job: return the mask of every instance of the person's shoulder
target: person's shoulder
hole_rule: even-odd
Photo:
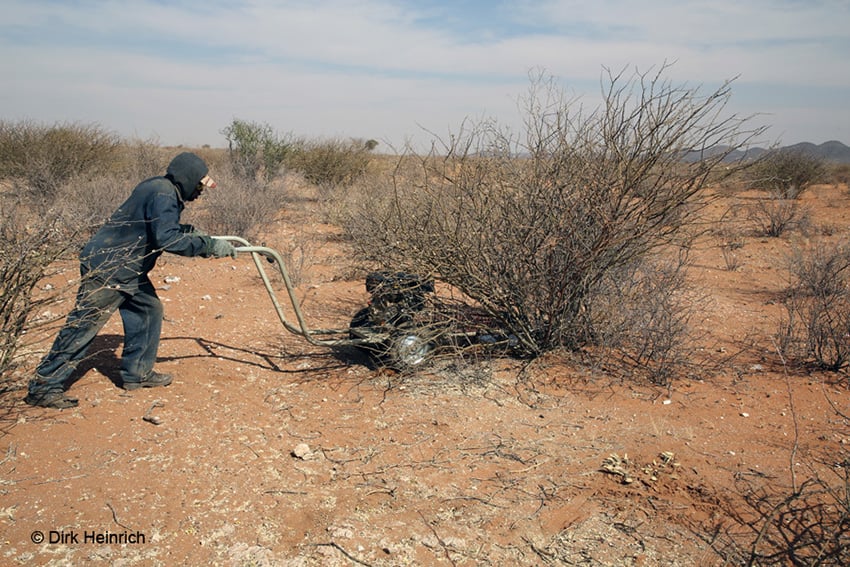
[[[167,195],[171,195],[175,193],[173,184],[166,177],[153,177],[145,180],[138,184],[134,190],[134,192],[148,195],[158,195],[162,194]]]

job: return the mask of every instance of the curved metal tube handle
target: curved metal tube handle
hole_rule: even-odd
[[[347,333],[347,330],[331,330],[309,329],[306,324],[293,285],[282,258],[278,252],[272,248],[253,245],[242,237],[228,235],[228,236],[213,236],[240,245],[235,247],[238,255],[244,253],[250,253],[279,319],[287,331],[302,336],[310,343],[317,346],[335,346],[363,344],[369,341],[354,339],[317,339],[313,335],[330,335]],[[283,279],[290,302],[297,321],[296,325],[287,320],[282,307],[277,298],[270,280],[260,260],[261,255],[276,265]]]

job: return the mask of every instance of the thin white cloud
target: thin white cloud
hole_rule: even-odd
[[[514,99],[525,91],[529,69],[544,68],[580,93],[596,94],[603,66],[648,68],[675,61],[669,73],[674,80],[711,86],[736,75],[748,94],[763,86],[763,97],[749,96],[743,112],[768,112],[791,141],[848,136],[848,126],[835,101],[850,93],[850,75],[844,58],[850,47],[850,4],[841,1],[717,0],[710,2],[661,0],[533,1],[494,4],[492,10],[467,13],[458,12],[471,3],[375,0],[182,2],[31,2],[10,0],[0,26],[0,72],[11,80],[0,96],[3,118],[91,120],[124,131],[159,133],[165,141],[177,143],[221,143],[220,130],[234,117],[256,120],[305,135],[348,135],[401,140],[417,132],[417,123],[440,131],[468,116],[515,114]],[[794,85],[795,96],[806,97],[801,85],[812,86],[811,101],[780,99],[776,93]],[[806,104],[815,107],[803,120],[798,118]]]

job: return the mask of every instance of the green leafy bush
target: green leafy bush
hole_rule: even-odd
[[[276,177],[293,148],[292,142],[285,136],[280,136],[270,125],[234,119],[231,124],[222,131],[228,142],[229,153],[231,165],[235,174],[246,179],[257,179],[260,174],[265,181],[271,181]]]

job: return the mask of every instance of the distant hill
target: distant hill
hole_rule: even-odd
[[[797,151],[820,158],[827,161],[838,163],[850,163],[850,147],[838,141],[829,141],[818,145],[807,142],[781,147],[779,151]],[[736,161],[742,158],[749,159],[755,159],[768,150],[761,148],[751,148],[745,152],[741,151],[732,152],[727,158],[727,161]]]
[[[798,151],[818,157],[825,160],[841,163],[850,163],[850,147],[838,141],[830,141],[817,145],[807,142],[800,143],[782,148],[793,151]]]

